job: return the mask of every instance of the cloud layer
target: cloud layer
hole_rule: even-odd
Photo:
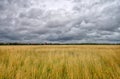
[[[85,42],[94,43],[120,43],[120,0],[0,0],[0,42],[33,42],[37,43],[44,42],[51,42],[56,43],[54,42],[67,43],[87,43]]]

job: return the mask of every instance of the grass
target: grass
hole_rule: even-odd
[[[64,45],[59,45],[61,46],[54,45],[52,46],[46,45],[44,46],[0,46],[0,79],[120,79],[120,45],[76,45],[68,45],[70,46]]]

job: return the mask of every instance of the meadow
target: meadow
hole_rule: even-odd
[[[120,79],[120,45],[51,45],[39,45],[35,46],[33,45],[15,46],[11,46],[7,45],[9,46],[0,46],[0,79]]]

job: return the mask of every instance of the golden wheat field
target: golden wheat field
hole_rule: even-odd
[[[51,45],[44,45],[34,46],[30,45],[32,46],[0,46],[0,79],[120,79],[120,45],[55,45],[49,46]]]

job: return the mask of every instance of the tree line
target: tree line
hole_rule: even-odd
[[[17,42],[13,43],[0,43],[0,45],[120,45],[120,43],[20,43]]]

